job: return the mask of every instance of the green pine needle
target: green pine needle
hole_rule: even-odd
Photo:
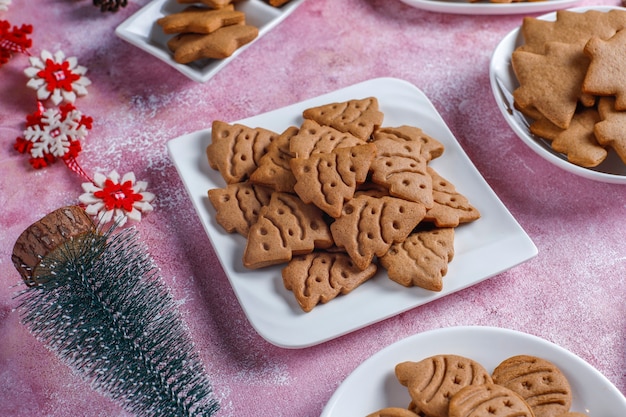
[[[219,410],[219,404],[214,398],[209,380],[180,318],[173,299],[162,282],[157,268],[145,249],[139,242],[135,229],[125,229],[118,233],[92,233],[69,241],[51,253],[40,263],[37,278],[40,283],[21,292],[19,308],[23,322],[36,337],[44,343],[63,360],[91,382],[94,388],[107,393],[123,407],[138,416],[183,417],[210,417]]]

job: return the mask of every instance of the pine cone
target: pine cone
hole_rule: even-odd
[[[127,0],[93,0],[93,5],[100,8],[101,12],[105,12],[109,11],[112,12],[116,12],[120,7],[124,7],[128,4]]]

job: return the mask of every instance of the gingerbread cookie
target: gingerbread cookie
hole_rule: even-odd
[[[485,384],[466,386],[454,394],[450,400],[449,405],[449,417],[535,417],[531,408],[521,396],[506,387],[490,383]]]
[[[290,139],[289,150],[293,157],[302,158],[306,158],[315,153],[328,153],[337,148],[354,146],[364,144],[364,141],[349,133],[341,132],[329,126],[323,126],[312,120],[304,120],[300,127],[299,132]]]
[[[201,3],[213,9],[217,9],[229,7],[233,1],[234,0],[177,0],[178,3],[184,4]]]
[[[568,128],[583,94],[581,86],[589,64],[589,59],[582,51],[580,45],[552,42],[546,45],[545,54],[539,54],[517,50],[512,53],[512,66],[520,86],[513,91],[513,97],[518,107],[525,108],[532,107],[555,125],[563,129]]]
[[[606,40],[596,37],[591,38],[584,47],[584,52],[590,59],[590,64],[582,85],[582,88],[585,93],[603,96],[615,96],[615,108],[618,110],[626,110],[626,82],[623,75],[626,70],[626,54],[623,53],[626,47],[626,30],[621,30],[608,40]]]
[[[572,392],[569,382],[557,366],[544,359],[529,355],[518,355],[505,360],[496,367],[492,374],[493,382],[517,393],[527,402],[534,412],[535,417],[555,417],[569,411],[572,403]]]
[[[372,181],[389,189],[390,195],[423,204],[427,209],[433,206],[432,178],[427,171],[427,165],[428,159],[422,155],[422,143],[418,141],[401,139],[399,136],[383,135],[376,135],[373,142],[376,146],[377,154],[371,166],[372,176]]]
[[[599,100],[598,109],[601,121],[597,122],[594,127],[594,131],[595,137],[600,145],[612,148],[614,149],[622,161],[626,164],[626,112],[617,111],[614,106],[615,100],[612,98],[604,97]]]
[[[309,312],[320,303],[326,303],[340,295],[346,295],[363,283],[373,277],[377,269],[376,265],[372,263],[365,270],[361,270],[355,266],[347,254],[340,252],[316,252],[310,254],[294,257],[282,271],[283,282],[286,289],[293,292],[298,303],[304,312]]]
[[[472,385],[480,385],[492,382],[491,376],[481,364],[471,359],[462,356],[449,354],[442,354],[429,357],[418,362],[407,361],[397,364],[395,368],[395,373],[399,382],[408,388],[410,396],[417,407],[427,415],[433,417],[448,417],[448,408],[452,397],[464,387]]]
[[[454,256],[454,228],[442,228],[416,232],[411,234],[402,242],[396,243],[391,246],[387,253],[380,257],[380,263],[387,270],[389,279],[406,287],[417,286],[432,291],[441,291],[443,287],[443,277],[447,274],[448,264]]]
[[[317,153],[305,158],[291,158],[290,165],[296,180],[294,190],[305,203],[313,203],[332,217],[336,218],[340,216],[345,202],[353,198],[357,186],[365,181],[371,164],[376,154],[376,145],[369,143],[347,148],[339,148],[330,153]]]
[[[267,150],[271,142],[278,137],[277,133],[261,128],[252,128],[239,124],[230,124],[217,120],[212,123],[211,141],[206,150],[207,157],[211,168],[218,170],[227,184],[245,181],[258,166],[260,160]]]
[[[402,125],[397,127],[383,127],[378,129],[373,135],[374,141],[388,139],[403,143],[419,144],[422,157],[428,161],[430,161],[442,155],[444,151],[444,145],[434,138],[428,135],[420,128],[413,126]]]
[[[378,198],[363,194],[359,194],[344,205],[341,215],[330,226],[332,235],[336,245],[345,249],[359,269],[363,270],[372,262],[374,257],[384,255],[394,243],[405,240],[414,228],[418,225],[425,215],[425,207],[420,204],[392,197],[385,196]]]
[[[327,248],[332,246],[333,242],[329,228],[325,221],[323,212],[313,205],[303,203],[298,197],[287,193],[273,192],[269,204],[261,208],[257,222],[250,227],[248,238],[243,257],[244,266],[251,269],[256,269],[290,261],[293,256],[306,254],[311,252],[316,248]]]
[[[525,17],[521,27],[521,31],[525,43],[518,48],[521,50],[543,54],[546,43],[553,42],[585,44],[593,36],[605,39],[611,38],[619,30],[626,27],[626,13],[622,10],[611,10],[607,12],[595,10],[588,10],[581,13],[568,10],[556,10],[556,21],[549,21],[532,17]]]
[[[342,132],[348,132],[363,140],[368,140],[374,131],[382,124],[384,115],[379,110],[378,105],[378,101],[374,96],[362,99],[356,99],[343,102],[332,103],[316,107],[308,108],[303,111],[303,118],[314,120],[321,125],[330,126]]]
[[[367,415],[366,417],[420,417],[420,415],[408,409],[401,408],[397,407],[390,407],[381,409],[373,413]]]
[[[279,137],[270,143],[265,153],[260,159],[257,167],[250,176],[250,182],[272,188],[274,191],[295,193],[294,188],[296,181],[290,166],[291,155],[289,151],[290,141],[299,131],[298,127],[291,126],[284,131]]]
[[[432,179],[433,198],[434,202],[433,207],[427,210],[424,220],[432,222],[438,227],[456,227],[460,224],[472,222],[480,218],[480,212],[470,203],[468,199],[457,191],[455,186],[436,172],[433,168],[429,166],[428,172]]]
[[[595,124],[601,120],[598,113],[595,109],[591,108],[575,114],[568,129],[561,129],[544,119],[538,120],[531,124],[530,131],[535,134],[551,141],[552,149],[567,156],[568,161],[580,166],[587,167],[594,167],[598,165],[606,159],[607,153],[606,149],[598,143],[594,133]]]
[[[229,57],[238,49],[244,45],[251,42],[257,37],[259,32],[257,27],[243,24],[235,24],[237,25],[224,26],[209,34],[181,33],[170,39],[167,43],[168,48],[174,53],[174,59],[177,63],[186,64],[201,59],[221,59]]]
[[[216,220],[227,232],[232,233],[236,232],[247,237],[250,226],[256,222],[261,208],[269,203],[272,194],[272,190],[268,188],[247,182],[228,184],[225,188],[219,188],[208,190],[208,196],[211,203],[216,210]]]
[[[224,26],[239,24],[245,23],[245,16],[243,12],[234,10],[234,7],[231,5],[222,9],[213,10],[205,8],[192,6],[180,12],[171,14],[163,17],[157,20],[157,24],[161,26],[165,34],[187,33],[186,32],[202,34],[209,34]]]

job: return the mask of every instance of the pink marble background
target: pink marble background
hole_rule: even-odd
[[[520,24],[522,16],[465,16],[422,11],[395,0],[306,0],[295,12],[207,83],[198,84],[115,36],[115,27],[149,1],[134,0],[117,14],[102,14],[87,0],[15,0],[0,16],[15,25],[34,24],[32,54],[60,49],[89,69],[89,94],[78,102],[82,111],[95,119],[79,159],[86,172],[133,171],[157,195],[156,210],[136,226],[181,306],[181,310],[222,405],[220,416],[317,416],[343,379],[361,362],[379,350],[410,335],[436,328],[461,325],[497,326],[523,331],[552,341],[586,360],[626,393],[626,187],[587,180],[565,172],[544,161],[517,138],[500,115],[489,86],[488,67],[491,53],[501,38]],[[478,285],[329,342],[305,349],[289,350],[270,345],[255,332],[244,315],[166,152],[165,142],[183,134],[209,127],[213,119],[233,121],[271,110],[382,75],[410,81],[427,94],[486,180],[537,245],[538,257]],[[57,207],[77,203],[82,180],[60,163],[43,170],[31,170],[26,157],[12,150],[13,141],[23,132],[26,115],[34,111],[34,91],[26,88],[27,56],[18,55],[0,69],[0,415],[19,417],[128,416],[116,403],[94,391],[21,326],[14,297],[21,281],[10,260],[14,241],[26,227]],[[619,4],[617,0],[582,0],[578,5]]]

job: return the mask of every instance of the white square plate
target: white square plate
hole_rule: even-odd
[[[607,183],[626,184],[626,166],[614,150],[609,149],[607,158],[596,167],[588,168],[576,165],[568,161],[566,156],[553,150],[549,141],[536,136],[530,132],[528,126],[532,121],[514,108],[512,92],[520,85],[511,66],[511,57],[514,50],[523,43],[523,38],[518,27],[504,37],[495,49],[491,58],[489,73],[492,92],[499,108],[507,123],[522,141],[540,156],[551,163],[573,174],[589,179]],[[621,8],[609,6],[570,8],[571,12],[584,12],[591,9],[602,11]],[[552,21],[556,20],[556,12],[537,17],[541,19]]]
[[[186,65],[175,62],[172,55],[167,46],[167,41],[174,35],[166,35],[156,21],[160,18],[170,14],[177,13],[190,6],[189,4],[180,4],[175,0],[154,0],[142,8],[118,26],[115,31],[116,35],[170,65],[193,80],[200,82],[206,82],[240,53],[273,28],[285,18],[305,0],[292,0],[284,6],[278,8],[271,6],[263,0],[239,0],[234,7],[246,14],[246,23],[255,26],[259,29],[259,34],[256,39],[240,48],[229,57],[221,60],[205,59],[196,61]]]
[[[395,365],[404,361],[416,362],[431,356],[441,354],[454,354],[471,358],[485,367],[491,373],[499,363],[508,358],[517,355],[530,355],[540,357],[553,363],[563,372],[570,384],[572,391],[572,401],[571,410],[590,416],[619,417],[626,415],[626,399],[610,381],[588,363],[572,353],[548,341],[528,334],[506,329],[491,327],[470,326],[437,329],[414,335],[393,344],[375,354],[358,366],[344,381],[335,392],[323,410],[321,417],[362,417],[386,407],[408,408],[410,398],[407,389],[397,381],[394,371]]]
[[[444,280],[444,290],[436,293],[417,288],[406,288],[388,279],[384,270],[346,296],[341,296],[306,313],[301,310],[292,293],[283,288],[280,266],[248,271],[241,262],[246,241],[243,236],[226,233],[214,220],[215,211],[208,199],[207,191],[212,188],[225,187],[225,183],[218,172],[209,167],[205,151],[211,140],[210,129],[199,131],[168,141],[169,152],[243,309],[254,328],[269,342],[281,347],[296,348],[314,345],[369,325],[475,284],[523,262],[538,254],[536,247],[477,171],[427,97],[414,86],[404,81],[390,78],[380,78],[358,84],[296,104],[237,122],[252,127],[262,127],[279,133],[290,126],[300,126],[302,122],[301,112],[306,108],[334,102],[375,96],[385,117],[383,125],[390,127],[404,125],[418,126],[445,145],[445,153],[429,164],[443,176],[455,184],[458,191],[467,197],[483,216],[474,222],[457,228],[455,239],[455,254]]]

